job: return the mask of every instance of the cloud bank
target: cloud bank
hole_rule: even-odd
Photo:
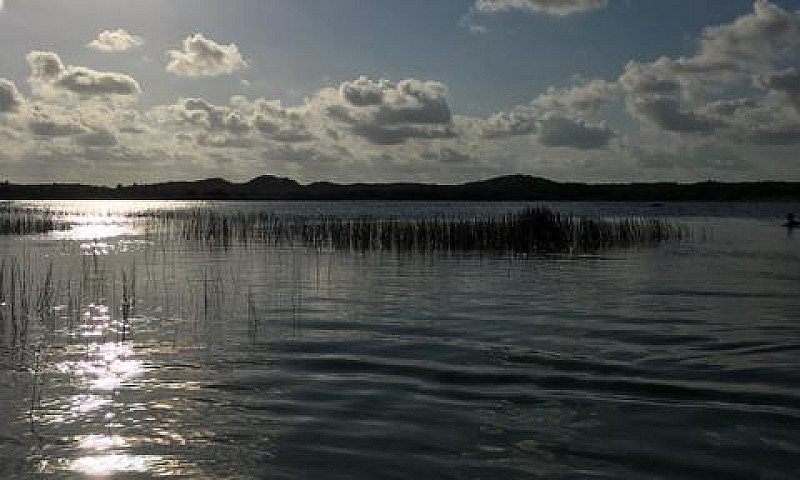
[[[683,57],[660,57],[630,61],[612,78],[573,78],[568,84],[548,88],[526,102],[486,115],[459,115],[445,83],[430,79],[386,79],[357,76],[309,91],[303,100],[288,106],[275,99],[235,95],[224,101],[188,95],[163,104],[139,106],[142,89],[132,75],[66,64],[56,52],[36,51],[28,53],[30,95],[23,94],[12,81],[0,79],[0,136],[5,144],[0,161],[85,175],[110,183],[224,175],[241,179],[265,173],[280,174],[311,180],[452,180],[521,171],[563,178],[620,178],[733,177],[747,173],[764,177],[780,175],[787,169],[798,174],[794,156],[800,141],[800,73],[794,65],[800,56],[800,14],[760,0],[751,11],[728,23],[703,29],[693,52]],[[171,51],[168,71],[188,78],[232,74],[247,65],[236,45],[221,45],[199,34],[186,38],[181,51]],[[589,2],[520,2],[509,4],[557,8]]]

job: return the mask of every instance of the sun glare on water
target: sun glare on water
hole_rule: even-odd
[[[51,232],[50,237],[62,240],[71,240],[84,241],[109,239],[135,235],[139,233],[136,228],[136,216],[141,213],[166,208],[175,208],[181,204],[174,202],[144,201],[58,201],[54,202],[31,202],[22,206],[37,208],[43,207],[55,213],[59,220],[69,224],[70,228]]]
[[[147,459],[145,457],[123,454],[108,454],[110,455],[90,456],[82,457],[74,461],[71,466],[71,470],[91,476],[106,476],[121,473],[145,472],[149,471]]]

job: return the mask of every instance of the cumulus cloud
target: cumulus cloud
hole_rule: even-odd
[[[674,94],[680,92],[682,85],[676,77],[663,69],[658,68],[659,62],[648,65],[633,61],[626,65],[622,74],[619,78],[619,84],[627,93],[637,95],[658,94]],[[667,59],[662,59],[661,62]]]
[[[29,79],[39,94],[46,95],[52,93],[69,93],[84,97],[132,96],[141,93],[141,89],[137,81],[128,75],[120,73],[97,71],[86,67],[65,65],[57,54],[50,52],[33,51],[28,54],[27,58],[31,71]]]
[[[232,97],[230,104],[219,106],[200,98],[183,99],[175,104],[156,107],[150,111],[149,117],[164,126],[187,129],[202,134],[181,138],[198,140],[201,145],[208,146],[223,147],[236,145],[240,148],[251,141],[266,140],[290,143],[311,141],[314,136],[310,133],[305,114],[299,109],[288,109],[283,107],[279,101],[273,101],[262,98],[251,101],[244,97]]]
[[[245,104],[245,111],[252,115],[252,123],[254,127],[262,136],[275,141],[288,143],[307,142],[313,139],[306,112],[301,109],[288,109],[283,107],[279,101],[271,101],[264,99],[259,99],[249,105]]]
[[[384,124],[405,124],[409,123],[424,124],[446,124],[451,122],[452,118],[450,108],[446,100],[447,89],[443,84],[433,81],[421,81],[413,79],[401,80],[396,86],[389,85],[384,90],[384,100],[373,113],[377,123]]]
[[[752,125],[745,128],[746,137],[742,137],[748,142],[758,145],[775,145],[779,146],[792,145],[800,145],[800,122],[794,121],[795,122],[779,123],[771,125]]]
[[[762,75],[773,71],[776,63],[790,59],[797,60],[800,43],[800,13],[784,9],[765,0],[757,0],[754,4],[753,11],[738,18],[731,23],[703,28],[695,54],[687,57],[672,58],[662,57],[651,63],[645,64],[629,62],[621,81],[628,90],[640,93],[663,93],[667,90],[675,91],[679,85],[685,95],[692,90],[718,90],[720,85],[748,82],[752,75]]]
[[[483,126],[483,136],[490,139],[500,139],[518,136],[532,135],[541,145],[551,147],[565,147],[583,150],[605,148],[616,135],[614,130],[604,123],[594,123],[582,118],[569,116],[555,111],[543,112],[522,107],[517,107],[510,111],[495,114],[488,118]]]
[[[693,55],[674,58],[663,56],[650,63],[632,61],[628,63],[619,79],[619,83],[634,104],[643,97],[656,95],[679,97],[693,103],[701,102],[709,96],[717,95],[727,88],[741,88],[750,85],[754,79],[764,78],[772,74],[777,63],[798,60],[800,43],[800,13],[784,9],[766,0],[758,0],[754,3],[752,12],[741,16],[730,23],[703,28]]]
[[[453,138],[456,134],[452,125],[452,114],[447,99],[447,87],[439,82],[408,79],[396,83],[386,80],[374,81],[364,77],[355,80],[342,83],[338,89],[323,89],[311,100],[309,108],[317,111],[331,120],[347,126],[349,132],[372,143],[382,145],[394,145],[403,143],[410,139]]]
[[[628,62],[614,79],[573,78],[564,85],[549,88],[526,103],[484,116],[454,115],[447,86],[436,81],[411,79],[397,81],[362,77],[317,89],[295,105],[286,106],[276,100],[237,96],[224,103],[201,98],[182,98],[141,111],[123,100],[140,92],[138,84],[127,75],[68,65],[54,52],[32,52],[29,57],[33,95],[25,100],[10,81],[0,79],[0,113],[0,131],[6,155],[70,167],[103,163],[107,176],[124,171],[137,182],[140,171],[172,176],[234,175],[242,178],[267,171],[303,179],[348,179],[427,178],[439,180],[523,171],[564,176],[575,175],[654,175],[714,175],[738,175],[741,170],[752,169],[767,177],[800,146],[800,73],[789,65],[800,44],[795,42],[796,14],[759,0],[751,12],[727,24],[705,29],[694,53],[678,58],[662,57]],[[232,73],[246,64],[235,45],[221,46],[198,34],[186,39],[183,50],[171,55],[170,72],[191,76]],[[561,6],[571,2],[520,2],[510,10],[550,12],[520,5]],[[764,152],[760,160],[749,163],[743,159]]]
[[[781,93],[790,102],[796,107],[800,109],[800,72],[795,68],[790,68],[785,70],[768,74],[759,78],[759,83],[765,88]]]
[[[225,130],[234,133],[249,130],[250,126],[241,121],[238,113],[225,106],[216,106],[208,101],[201,98],[188,98],[179,100],[176,104],[158,107],[151,112],[154,118],[166,124],[183,125],[197,127],[209,131]]]
[[[74,139],[78,145],[90,147],[108,147],[117,145],[118,141],[114,133],[107,129],[103,128],[98,128],[96,129],[79,135]]]
[[[567,112],[578,115],[595,114],[615,97],[619,89],[618,84],[601,79],[586,80],[578,77],[575,84],[564,88],[549,87],[547,92],[537,97],[531,102],[531,106],[546,110]]]
[[[800,75],[795,68],[780,70],[778,66],[788,61],[796,61],[800,55],[800,13],[784,9],[765,0],[756,0],[752,11],[728,23],[703,29],[696,51],[690,56],[677,58],[661,57],[650,63],[629,62],[617,81],[624,92],[628,110],[634,118],[646,125],[662,131],[698,135],[713,135],[731,142],[764,145],[784,145],[797,143],[800,121],[797,108],[800,103]],[[741,93],[749,91],[749,96],[741,97]],[[757,89],[767,92],[759,96]]]
[[[488,138],[494,138],[498,139],[515,136],[528,135],[535,133],[537,129],[537,124],[539,111],[529,106],[515,106],[508,111],[498,112],[488,117],[481,127],[483,135]]]
[[[703,30],[698,51],[693,57],[675,62],[674,69],[699,69],[722,70],[736,68],[746,71],[759,68],[770,68],[773,63],[800,45],[800,13],[784,9],[766,0],[758,0],[754,3],[753,12],[740,17],[730,24],[708,27]]]
[[[643,134],[654,136],[664,133],[717,138],[721,141],[759,145],[788,145],[797,143],[800,130],[800,75],[795,68],[779,70],[777,66],[800,57],[800,12],[789,11],[764,0],[754,2],[752,11],[727,24],[704,28],[693,55],[678,58],[660,57],[651,62],[630,61],[615,81],[579,80],[577,84],[563,88],[552,88],[526,105],[518,105],[490,116],[481,123],[483,137],[496,140],[512,137],[531,136],[541,145],[590,149],[607,147],[615,135],[614,130],[602,120],[604,116],[614,118],[614,114],[605,110],[608,105],[618,104],[645,128]],[[526,8],[523,1],[506,5],[486,6],[487,11],[502,11]],[[743,91],[749,93],[747,97],[737,98]],[[758,89],[766,94],[759,96]]]
[[[615,131],[602,121],[592,122],[587,119],[598,115],[601,108],[606,105],[616,96],[619,87],[614,83],[599,79],[587,81],[579,79],[578,83],[569,87],[561,88],[552,87],[545,93],[535,98],[527,105],[517,105],[506,111],[493,114],[482,123],[482,135],[488,138],[497,139],[518,136],[534,135],[541,145],[552,147],[567,147],[584,150],[602,148],[606,147],[615,135]]]
[[[712,101],[705,106],[703,110],[707,115],[713,118],[721,118],[732,117],[744,111],[758,108],[758,102],[749,98],[735,98],[733,99],[728,99]]]
[[[177,75],[191,77],[216,76],[234,73],[247,65],[236,44],[222,45],[198,33],[183,40],[183,50],[171,50],[167,52],[170,60],[166,67],[167,71]]]
[[[394,87],[386,80],[374,81],[362,75],[359,79],[347,82],[343,82],[340,86],[340,94],[346,101],[353,105],[359,106],[378,105],[382,103],[384,99],[384,91]]]
[[[117,29],[115,30],[105,30],[101,32],[91,41],[86,46],[92,49],[105,52],[120,52],[144,45],[144,38],[131,34],[123,29]]]
[[[60,77],[55,84],[59,87],[84,96],[132,95],[139,94],[141,90],[138,84],[132,77],[122,74],[111,72],[100,72],[84,67],[72,67]]]
[[[0,78],[0,113],[16,111],[22,103],[22,98],[14,83],[4,78]]]
[[[542,13],[557,16],[565,16],[603,8],[607,6],[609,2],[608,0],[477,0],[474,6],[476,12],[488,14],[503,13],[513,11],[525,11],[535,13]]]
[[[69,136],[86,133],[88,129],[73,117],[67,114],[44,108],[40,106],[36,106],[30,111],[28,125],[29,129],[34,135],[42,137],[60,137]]]
[[[420,155],[423,159],[437,163],[444,164],[469,164],[472,160],[469,154],[460,151],[454,148],[446,147],[436,150],[429,150],[423,151]]]
[[[396,145],[401,144],[410,139],[430,139],[453,138],[457,135],[454,130],[448,127],[434,128],[406,125],[395,126],[389,127],[373,124],[362,123],[353,125],[350,132],[361,137],[376,145]]]
[[[690,133],[710,133],[720,125],[714,120],[690,110],[683,110],[679,102],[673,98],[661,96],[638,97],[634,102],[633,112],[639,119],[666,131]]]
[[[541,144],[551,147],[567,147],[586,150],[606,147],[615,135],[613,130],[603,124],[592,124],[582,119],[571,118],[552,113],[539,120],[537,138]]]
[[[52,52],[33,51],[26,56],[31,72],[31,78],[40,81],[45,81],[49,82],[57,80],[60,75],[67,70],[60,57],[60,56]]]

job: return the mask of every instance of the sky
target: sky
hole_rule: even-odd
[[[800,12],[794,0],[0,0],[0,180],[35,183],[74,182],[108,185],[221,177],[238,182],[260,175],[281,175],[301,181],[374,182],[408,181],[454,183],[520,173],[572,182],[800,180]]]

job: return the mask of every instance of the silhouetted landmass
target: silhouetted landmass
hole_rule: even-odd
[[[418,183],[344,184],[321,182],[304,185],[290,179],[271,176],[261,176],[244,183],[234,183],[220,178],[192,181],[110,187],[75,184],[48,184],[24,185],[0,183],[0,199],[80,199],[183,200],[195,199],[210,200],[399,200],[458,201],[462,200],[497,201],[588,201],[723,201],[746,200],[800,200],[800,182],[750,182],[728,183],[710,181],[690,184],[670,183],[593,184],[577,183],[563,183],[525,175],[510,175],[487,180],[454,185],[443,185]]]

